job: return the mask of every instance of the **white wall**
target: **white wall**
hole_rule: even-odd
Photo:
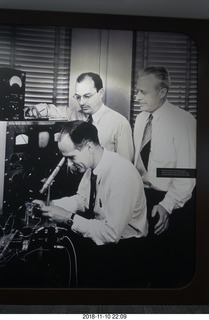
[[[76,107],[76,103],[72,97],[74,93],[76,79],[79,74],[90,71],[100,74],[101,78],[102,78],[105,91],[104,102],[110,107],[118,111],[129,118],[130,112],[131,80],[132,56],[132,31],[101,30],[99,29],[89,29],[75,28],[72,32],[72,46],[71,55],[70,78],[70,108]]]

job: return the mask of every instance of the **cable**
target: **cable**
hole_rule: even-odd
[[[48,249],[45,249],[41,247],[35,249],[31,251],[30,251],[23,256],[22,260],[25,262],[26,260],[25,261],[26,256],[27,256],[37,251],[48,251],[48,252],[52,250]]]
[[[72,241],[71,240],[68,236],[64,236],[59,240],[61,240],[65,239],[69,241],[70,244],[73,251],[75,264],[75,280],[76,288],[78,284],[77,281],[78,272],[77,267],[77,257],[76,253],[75,248]],[[71,269],[70,271],[70,275],[69,279],[71,279]],[[69,285],[70,287],[70,282]],[[67,251],[67,248],[66,249]],[[70,253],[69,254],[70,256]]]

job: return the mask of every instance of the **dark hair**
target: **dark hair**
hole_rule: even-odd
[[[95,87],[97,91],[98,92],[102,87],[103,89],[103,83],[101,78],[98,74],[91,72],[87,72],[85,73],[81,73],[83,74],[79,75],[76,81],[78,83],[80,83],[85,79],[89,77],[93,80]]]
[[[153,74],[159,82],[159,88],[166,88],[167,90],[168,91],[170,87],[170,77],[168,72],[166,68],[162,67],[158,67],[150,66],[151,67],[147,67],[141,71],[139,71],[139,77],[146,75],[148,75]]]
[[[99,145],[98,133],[97,129],[93,124],[79,120],[74,120],[76,121],[71,121],[66,124],[61,130],[60,133],[58,141],[59,140],[60,141],[63,135],[69,135],[72,141],[75,145],[77,149],[81,149],[88,142],[92,142],[96,145]]]

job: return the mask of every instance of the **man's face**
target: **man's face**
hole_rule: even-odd
[[[69,135],[63,135],[61,139],[58,143],[58,146],[63,156],[67,158],[68,165],[74,173],[77,172],[84,173],[87,169],[92,167],[93,159],[92,150],[89,148],[88,143],[81,149],[80,150],[76,149],[76,148]]]
[[[86,77],[82,82],[78,83],[76,83],[75,92],[75,96],[82,110],[85,114],[93,114],[100,108],[102,104],[102,100],[104,92],[103,88],[102,90],[101,88],[97,93],[97,89],[95,87],[94,81],[89,77]]]
[[[137,84],[137,93],[136,98],[139,102],[141,112],[142,111],[144,111],[151,112],[158,108],[163,104],[164,100],[167,91],[164,87],[163,89],[158,87],[159,83],[155,76],[151,74],[150,75],[146,75],[139,77]]]

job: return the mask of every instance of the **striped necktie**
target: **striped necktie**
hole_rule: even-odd
[[[148,118],[147,123],[146,123],[143,135],[140,152],[142,160],[144,164],[145,169],[147,170],[148,163],[150,151],[151,145],[152,126],[152,121],[153,117],[152,113],[151,113]]]

